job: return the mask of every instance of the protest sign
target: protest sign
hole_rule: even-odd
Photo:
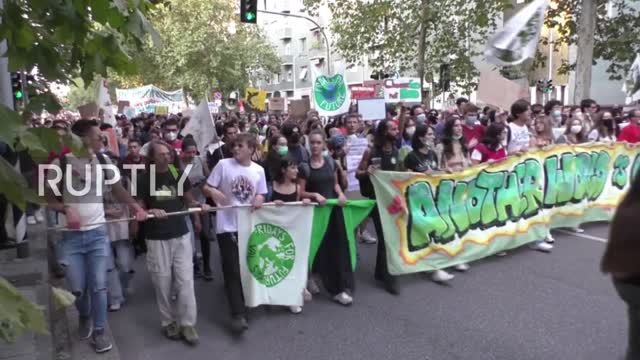
[[[386,118],[386,112],[385,101],[384,97],[379,99],[364,99],[358,100],[358,113],[362,116],[363,120],[380,120]]]
[[[204,154],[208,145],[219,141],[216,131],[214,121],[210,111],[210,107],[211,103],[208,103],[206,99],[203,99],[181,132],[182,136],[192,135],[198,147],[199,154]]]
[[[368,140],[365,138],[355,138],[347,140],[347,144],[348,148],[346,156],[347,175],[348,183],[348,192],[359,192],[359,183],[356,177],[356,171],[362,159],[364,153],[368,147]]]
[[[78,111],[80,114],[81,118],[86,119],[97,119],[98,117],[98,105],[95,103],[90,103],[88,104],[82,105],[77,107]]]
[[[164,105],[156,105],[154,111],[155,114],[158,115],[168,115],[169,113],[169,107]]]
[[[356,100],[376,98],[376,87],[374,86],[350,86],[351,96],[351,98]]]
[[[477,96],[478,100],[486,104],[496,106],[505,110],[509,110],[512,104],[519,99],[529,99],[529,92],[527,86],[522,86],[517,83],[503,77],[496,71],[482,71],[480,76]],[[496,89],[500,89],[500,91],[496,91]]]
[[[120,114],[124,114],[124,110],[125,108],[130,106],[130,102],[128,101],[118,101],[118,108],[117,112]]]
[[[245,92],[245,98],[246,104],[250,107],[255,110],[264,111],[267,94],[266,91],[252,88],[247,88]]]
[[[309,260],[308,260],[314,211],[314,207],[301,205],[288,205],[280,207],[267,206],[255,211],[251,207],[238,208],[238,217],[246,220],[238,222],[238,248],[240,256],[240,271],[245,302],[248,307],[254,307],[264,304],[290,306],[303,306],[303,292],[306,286]]]
[[[117,101],[129,101],[131,106],[134,108],[136,114],[143,112],[151,113],[156,111],[156,106],[167,106],[168,108],[167,113],[179,113],[184,105],[184,95],[182,89],[173,91],[165,91],[152,85],[148,85],[130,89],[116,89]]]
[[[106,147],[114,154],[118,156],[120,155],[119,151],[118,140],[117,134],[113,128],[109,128],[102,131],[103,136],[105,136],[107,140],[107,145]]]
[[[347,113],[349,109],[351,101],[351,95],[346,83],[344,76],[344,69],[332,76],[322,75],[317,67],[312,67],[313,83],[313,87],[312,94],[315,107],[320,116],[332,116]]]
[[[284,98],[278,97],[273,97],[269,99],[269,110],[272,111],[284,111],[285,109],[285,103]]]
[[[100,109],[103,113],[103,122],[112,126],[116,126],[116,121],[111,100],[108,91],[107,83],[105,79],[101,79],[98,91],[98,100],[97,102]]]
[[[580,146],[559,145],[550,149],[530,152],[520,157],[511,157],[499,163],[478,165],[457,174],[427,175],[422,174],[379,171],[372,177],[380,213],[387,250],[387,260],[391,274],[403,274],[441,269],[472,261],[544,238],[550,228],[576,226],[586,222],[610,220],[615,209],[625,195],[633,175],[640,169],[640,148],[619,143],[608,145],[599,144]]]
[[[307,113],[310,109],[310,102],[308,98],[297,100],[290,100],[289,107],[289,113],[292,118],[302,119],[305,118]]]
[[[420,78],[398,78],[396,79],[388,79],[384,80],[384,94],[385,102],[390,103],[397,103],[401,102],[410,103],[420,103],[422,100],[422,94],[420,90]]]

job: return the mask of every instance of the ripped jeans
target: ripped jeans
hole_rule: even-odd
[[[110,246],[105,225],[93,229],[84,231],[64,231],[62,240],[60,244],[62,259],[61,263],[66,266],[66,277],[69,288],[76,297],[75,304],[81,317],[93,318],[93,329],[104,329],[106,325],[107,311],[107,264],[110,254]]]

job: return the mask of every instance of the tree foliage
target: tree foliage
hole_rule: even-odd
[[[367,56],[369,65],[375,70],[381,70],[387,73],[406,72],[416,69],[419,60],[418,43],[421,26],[425,26],[426,43],[424,56],[426,81],[433,81],[441,64],[451,64],[451,81],[463,92],[470,92],[477,86],[476,79],[479,74],[473,62],[481,54],[486,38],[497,28],[497,20],[502,11],[510,5],[511,1],[501,0],[483,1],[449,0],[305,0],[305,4],[312,13],[322,5],[328,6],[332,14],[331,28],[336,37],[334,45],[348,62],[359,63]],[[422,6],[426,6],[426,17],[422,16]]]
[[[602,60],[611,62],[607,69],[611,80],[621,80],[640,51],[640,0],[597,0],[597,13],[594,52],[594,64]],[[581,6],[582,0],[558,0],[549,9],[545,21],[546,26],[557,29],[558,38],[553,39],[554,51],[563,45],[573,45],[577,43],[578,35],[578,22],[581,15]],[[575,65],[565,60],[559,72],[564,74],[574,69]],[[547,57],[543,55],[538,58],[536,65],[542,65]],[[550,40],[543,36],[540,41],[546,45]]]
[[[144,50],[136,55],[135,60],[139,64],[137,76],[132,78],[116,77],[123,85],[139,85],[152,83],[168,90],[183,88],[198,99],[209,90],[218,89],[224,91],[241,90],[249,84],[253,77],[262,72],[276,72],[280,69],[278,56],[270,43],[259,31],[257,26],[236,24],[237,18],[235,2],[228,0],[181,0],[159,5],[152,13],[150,19],[163,40],[163,47],[159,48],[147,45]],[[235,34],[231,34],[228,30],[230,24],[237,27]]]

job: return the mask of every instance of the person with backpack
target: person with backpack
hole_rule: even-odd
[[[135,202],[120,182],[113,183],[116,167],[112,166],[110,172],[99,165],[114,165],[100,151],[103,146],[99,124],[94,120],[83,119],[76,122],[71,129],[74,134],[82,139],[86,152],[78,154],[69,153],[52,163],[62,167],[62,187],[53,185],[60,174],[56,171],[49,171],[47,175],[47,186],[45,192],[48,207],[62,214],[62,223],[67,228],[62,231],[61,249],[67,280],[72,293],[76,296],[75,304],[79,313],[78,335],[83,339],[91,338],[95,352],[100,353],[108,351],[113,347],[105,331],[107,314],[107,264],[110,249],[106,226],[99,223],[105,223],[105,212],[102,194],[109,185],[116,200],[130,208],[139,222],[147,219],[147,212]],[[77,195],[74,191],[88,189],[87,194]],[[67,187],[68,182],[73,189]]]
[[[397,171],[400,165],[399,154],[399,150],[396,145],[399,130],[397,125],[394,121],[382,120],[378,125],[375,133],[374,146],[365,152],[358,168],[356,175],[360,182],[361,195],[371,199],[375,199],[375,195],[370,178],[376,170],[391,171]],[[387,264],[386,249],[379,211],[377,205],[370,211],[378,240],[375,273],[375,279],[381,282],[387,292],[395,295],[399,294],[396,278],[389,273]]]

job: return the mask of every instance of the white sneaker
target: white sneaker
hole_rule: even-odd
[[[37,221],[35,217],[33,216],[27,216],[27,224],[30,225],[36,225],[37,223]]]
[[[554,237],[551,235],[550,231],[549,231],[546,236],[545,240],[544,241],[549,244],[553,244],[555,241]]]
[[[334,301],[335,301],[345,306],[350,305],[352,304],[353,300],[353,299],[350,295],[345,292],[341,292],[341,293],[333,297]]]
[[[454,275],[444,270],[437,270],[432,273],[431,277],[432,281],[440,283],[444,283],[447,282],[455,277]]]
[[[309,302],[312,301],[313,297],[313,295],[305,288],[303,292],[303,298],[305,302]]]
[[[571,231],[574,231],[576,233],[584,233],[584,229],[583,229],[580,227],[575,227],[571,229],[573,230]]]
[[[45,218],[44,220],[43,210],[39,210],[35,212],[35,217],[37,221],[37,222],[41,223],[44,222]]]
[[[121,304],[119,303],[114,303],[109,306],[109,311],[111,312],[115,312],[120,310],[121,308]]]
[[[551,252],[552,248],[553,250],[553,245],[543,242],[537,242],[529,247],[531,248],[531,249],[543,252]]]
[[[289,308],[290,312],[294,314],[298,314],[302,312],[302,307],[300,306],[290,306]]]
[[[469,270],[470,268],[469,264],[463,263],[455,266],[454,267],[455,270],[460,272],[464,272]]]
[[[362,243],[369,244],[373,244],[377,242],[377,239],[367,231],[365,229],[360,235],[360,240]]]

